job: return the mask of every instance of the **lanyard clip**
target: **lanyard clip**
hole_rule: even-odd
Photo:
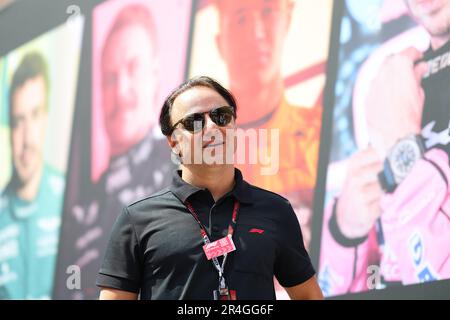
[[[228,287],[225,282],[225,278],[222,275],[222,273],[218,273],[220,274],[219,281],[219,286],[218,290],[214,290],[213,292],[214,300],[236,300],[236,291],[234,290],[229,290]]]
[[[219,290],[213,290],[214,300],[232,300],[232,298],[230,295],[229,291],[227,287],[223,288],[219,288]]]
[[[219,290],[227,290],[227,287],[225,283],[225,278],[221,275],[220,274],[219,285]]]
[[[219,288],[219,290],[214,290],[213,292],[214,300],[236,300],[236,291],[234,290],[229,290],[228,287],[224,287],[226,288]]]

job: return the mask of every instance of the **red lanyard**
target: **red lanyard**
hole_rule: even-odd
[[[219,276],[219,291],[228,293],[228,289],[226,285],[224,275],[223,277],[224,269],[227,259],[228,254],[225,254],[223,260],[222,264],[221,266],[216,256],[211,259],[215,268],[218,272]],[[198,224],[200,228],[201,233],[204,244],[207,245],[211,242],[205,228],[204,227],[190,202],[186,201],[185,204],[188,209]],[[235,229],[238,213],[238,211],[240,204],[237,200],[235,200],[233,209],[232,220],[228,228],[228,236],[232,237]]]
[[[188,209],[198,224],[200,228],[201,233],[204,244],[208,244],[211,242],[209,238],[205,228],[204,227],[190,202],[186,201],[185,204]],[[229,224],[228,231],[228,235],[233,236],[234,231],[236,224],[238,213],[239,206],[239,202],[235,199],[231,223]]]

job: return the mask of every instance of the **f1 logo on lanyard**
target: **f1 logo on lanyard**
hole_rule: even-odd
[[[203,249],[208,260],[211,260],[219,275],[219,285],[218,290],[214,290],[213,293],[214,300],[236,300],[236,290],[229,290],[226,284],[224,276],[224,270],[228,253],[237,250],[232,239],[237,219],[237,215],[239,207],[239,202],[235,200],[232,217],[232,220],[228,228],[228,235],[216,241],[211,242],[206,231],[206,230],[200,221],[194,209],[190,203],[186,201],[185,204],[192,215],[199,225],[204,244]],[[222,264],[221,266],[217,258],[218,257],[224,255]]]

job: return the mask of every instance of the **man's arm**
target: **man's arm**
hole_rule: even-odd
[[[141,290],[142,269],[142,259],[138,239],[131,221],[127,207],[126,206],[115,222],[105,254],[102,265],[97,276],[96,285],[101,289],[100,299],[137,299],[137,294]]]
[[[322,292],[317,282],[316,276],[313,276],[308,280],[298,285],[291,287],[285,287],[285,289],[292,300],[322,300],[324,297]]]
[[[398,186],[394,192],[382,202],[383,210],[384,237],[389,240],[390,249],[396,256],[398,272],[402,282],[408,284],[448,278],[450,274],[450,265],[448,243],[450,243],[450,221],[449,217],[450,207],[450,175],[449,156],[445,151],[438,148],[432,148],[425,153],[424,157],[416,162],[406,178]]]
[[[100,293],[99,300],[137,300],[138,298],[138,294],[133,292],[126,291],[114,289],[112,288],[102,287]]]

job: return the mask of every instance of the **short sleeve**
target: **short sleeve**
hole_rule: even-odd
[[[121,214],[117,219],[113,228],[106,251],[103,263],[97,277],[96,285],[102,287],[108,287],[125,291],[129,291],[139,293],[142,274],[142,262],[138,239],[132,224],[128,209],[124,208]]]
[[[294,211],[290,204],[287,212],[284,212],[281,218],[280,229],[278,233],[279,247],[274,269],[275,276],[279,282],[284,287],[292,287],[300,284],[308,280],[315,275],[315,271],[311,263],[310,258],[305,248],[300,226]]]

